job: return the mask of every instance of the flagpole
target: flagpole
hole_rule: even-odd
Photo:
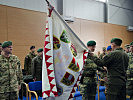
[[[66,26],[71,32],[79,41],[79,42],[83,45],[84,49],[88,49],[87,48],[85,45],[79,38],[72,30],[68,25],[63,19],[60,15],[53,7],[48,1],[49,0],[46,0],[46,1],[48,5],[56,14]]]

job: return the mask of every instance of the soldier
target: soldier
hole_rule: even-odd
[[[0,54],[1,56],[2,48],[2,43],[0,43]]]
[[[32,64],[32,72],[31,70],[34,80],[35,81],[42,81],[42,61],[43,53],[43,49],[41,48],[37,50],[38,54],[34,59],[33,57]]]
[[[92,56],[92,55],[90,52],[91,58],[98,66],[106,66],[108,71],[108,83],[107,96],[107,100],[126,100],[126,71],[128,67],[128,64],[129,60],[128,56],[120,46],[121,46],[122,42],[122,40],[118,38],[113,38],[111,41],[111,46],[113,51],[111,52],[102,59],[97,58],[97,57]]]
[[[106,54],[106,47],[103,47],[102,49],[103,53],[101,54],[100,54],[99,58],[102,59]]]
[[[125,52],[127,53],[131,52],[128,50],[130,49],[130,45],[128,44],[127,44],[123,47],[125,47]]]
[[[20,85],[22,81],[22,71],[20,63],[20,61],[17,56],[13,55],[12,54],[12,42],[10,41],[5,41],[4,43],[3,41],[2,48],[3,53],[4,54],[0,55],[0,100],[17,100],[18,98],[18,90],[20,89]]]
[[[26,73],[26,75],[31,75],[31,63],[33,58],[37,56],[35,53],[35,46],[31,46],[30,48],[31,52],[30,51],[28,55],[27,53],[27,56],[25,58],[24,65],[24,69]]]
[[[127,94],[130,96],[130,100],[133,100],[133,42],[131,42],[130,45],[130,53],[128,53],[129,57],[129,66],[127,72]]]
[[[83,75],[82,73],[83,82],[82,80],[81,85],[81,92],[83,99],[84,100],[95,100],[96,90],[97,85],[96,84],[96,75],[97,65],[91,60],[89,55],[88,55],[85,63]],[[89,41],[87,44],[88,49],[90,52],[94,52],[95,51],[96,43],[95,41]]]

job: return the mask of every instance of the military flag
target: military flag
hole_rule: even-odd
[[[51,5],[49,5],[50,9],[48,10],[50,11],[49,15],[48,20],[46,23],[45,41],[44,46],[43,62],[42,71],[42,88],[43,98],[52,97],[54,97],[55,100],[67,100],[73,98],[74,96],[75,91],[79,83],[81,77],[84,60],[86,59],[87,52],[85,56],[85,54],[83,51],[87,49],[85,45],[83,43],[78,37],[67,24]]]

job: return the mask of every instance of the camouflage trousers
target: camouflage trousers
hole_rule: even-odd
[[[122,85],[118,85],[108,84],[107,93],[107,100],[126,100],[126,84]]]
[[[0,100],[18,100],[18,95],[16,91],[14,92],[10,92],[0,93]]]
[[[82,82],[84,83],[80,85],[81,88],[82,100],[95,100],[96,90],[96,86],[97,88],[96,82],[88,82],[86,83]]]

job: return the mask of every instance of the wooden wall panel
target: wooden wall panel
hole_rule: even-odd
[[[30,50],[29,49],[31,45],[35,45],[36,47],[36,49],[41,48],[43,47],[44,39],[45,24],[46,18],[46,13],[44,13],[33,11],[27,10],[11,7],[0,5],[0,42],[7,40],[13,41],[13,54],[17,55],[19,57],[21,61],[22,67],[23,68],[24,63],[24,59],[27,54]],[[83,42],[86,46],[86,43],[90,40],[95,40],[97,43],[96,52],[94,53],[97,53],[97,51],[102,51],[102,47],[110,45],[110,40],[115,37],[122,38],[123,40],[123,45],[126,44],[131,43],[129,42],[133,41],[133,32],[129,32],[127,31],[125,26],[115,25],[111,24],[103,23],[92,21],[80,19],[76,18],[75,22],[71,23],[68,24]]]
[[[7,40],[7,19],[6,21],[7,15],[7,11],[6,13],[7,10],[5,6],[0,5],[0,42],[2,42],[6,40]]]
[[[17,56],[18,56],[21,61],[22,69],[24,66],[24,60],[25,56],[29,53],[30,50],[29,49],[31,45],[35,45],[36,47],[36,51],[39,48],[43,48],[44,42],[45,31],[46,13],[39,12],[27,10],[17,8],[13,7],[4,6],[0,5],[0,42],[2,42],[8,40],[13,42],[13,54]]]
[[[7,8],[8,22],[8,39],[9,39],[13,41],[15,45],[29,45],[27,46],[34,45],[42,45],[42,44],[44,40],[44,34],[45,22],[46,14],[44,13],[37,12],[24,10],[22,9],[18,9],[9,7]]]
[[[81,20],[81,32],[80,37],[83,42],[84,40],[85,46],[89,40],[95,40],[97,44],[96,47],[96,51],[100,51],[102,49],[100,48],[104,46],[104,25],[101,23],[90,21],[85,20]]]

